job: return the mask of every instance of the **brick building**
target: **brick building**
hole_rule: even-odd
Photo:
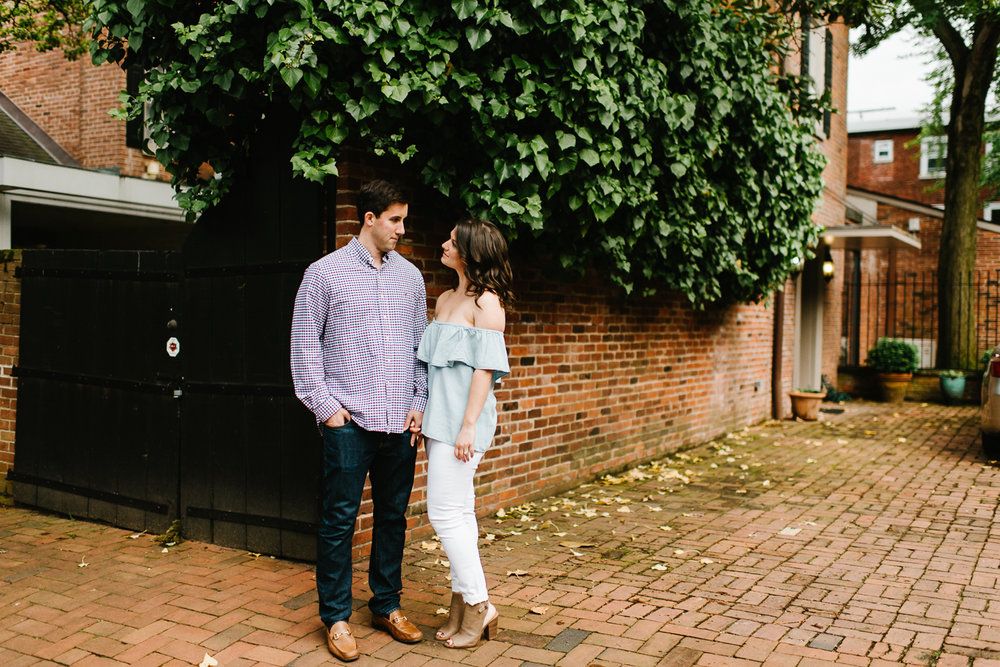
[[[126,124],[112,118],[109,112],[118,106],[117,96],[125,86],[125,73],[115,65],[93,66],[86,57],[70,63],[58,52],[39,53],[28,47],[0,55],[0,247],[137,248],[178,248],[189,229],[157,162],[140,150],[126,145]]]
[[[477,478],[481,509],[487,511],[536,498],[630,464],[649,459],[774,416],[789,415],[788,390],[820,384],[820,377],[835,378],[839,351],[842,271],[827,279],[822,275],[824,254],[822,247],[814,258],[803,258],[803,270],[767,302],[694,311],[680,293],[665,293],[647,300],[626,300],[594,274],[577,280],[547,266],[530,264],[515,256],[516,308],[509,314],[507,336],[512,372],[497,393],[502,410],[496,446],[482,464]],[[43,56],[45,64],[27,68],[40,56],[19,53],[0,57],[0,90],[85,169],[117,166],[123,174],[140,177],[153,172],[140,152],[125,148],[125,127],[94,110],[111,107],[125,77],[113,68],[61,62],[56,55]],[[437,259],[439,243],[447,236],[451,221],[432,217],[432,198],[417,187],[411,174],[389,172],[415,193],[404,253],[425,273],[431,299],[449,286]],[[845,219],[847,136],[844,116],[834,113],[817,128],[817,143],[829,161],[823,176],[827,186],[814,216],[818,226],[843,226]],[[848,30],[843,24],[811,28],[807,32],[808,64],[815,80],[828,86],[836,108],[846,107]],[[358,230],[352,197],[364,180],[386,173],[383,166],[359,158],[342,161],[327,251],[344,242]],[[0,396],[10,399],[0,410],[0,473],[13,463],[13,386],[0,387]],[[414,493],[413,527],[429,529],[423,513],[424,462],[421,456]],[[5,329],[1,381],[11,386],[10,368],[16,361],[16,333]],[[17,323],[17,281],[10,278],[2,316]],[[355,541],[360,552],[370,539],[370,506],[366,501]],[[90,101],[84,110],[71,102],[85,90],[99,91],[102,101]],[[78,92],[61,98],[54,91],[71,87]],[[841,249],[833,249],[834,262],[842,262]],[[95,113],[99,129],[88,126]],[[785,64],[797,70],[798,57]]]
[[[873,246],[863,253],[857,248],[848,258],[848,271],[853,271],[856,322],[845,321],[846,337],[855,336],[872,344],[874,335],[891,334],[912,340],[920,349],[922,367],[934,367],[934,300],[944,198],[943,181],[947,141],[943,136],[920,139],[921,125],[919,118],[879,118],[874,120],[852,119],[848,126],[847,202],[853,219],[864,224],[884,226],[891,234],[906,233],[915,243],[885,247]],[[978,222],[976,275],[971,278],[984,289],[980,304],[983,322],[988,318],[986,311],[999,294],[995,288],[1000,270],[1000,198],[986,188],[981,193],[982,216]],[[863,360],[865,344],[856,343],[856,350],[846,350],[845,363],[853,366]],[[990,346],[991,333],[984,326],[980,346],[984,349]]]

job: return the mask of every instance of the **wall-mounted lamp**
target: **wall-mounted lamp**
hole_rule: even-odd
[[[822,272],[824,279],[828,282],[834,277],[835,271],[835,267],[830,250],[829,246],[826,246],[824,250],[824,256],[822,264]]]

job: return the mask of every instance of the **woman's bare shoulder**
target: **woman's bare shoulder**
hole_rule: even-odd
[[[485,291],[477,300],[477,306],[474,317],[475,327],[504,331],[505,326],[505,312],[497,295],[489,291]]]

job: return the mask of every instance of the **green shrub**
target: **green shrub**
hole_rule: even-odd
[[[913,373],[919,368],[919,354],[915,345],[901,340],[881,337],[873,348],[869,350],[865,364],[880,373]]]

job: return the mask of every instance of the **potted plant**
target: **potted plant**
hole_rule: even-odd
[[[869,352],[865,364],[874,370],[877,374],[884,401],[896,403],[901,402],[905,399],[906,392],[913,373],[919,368],[919,354],[917,348],[912,344],[902,340],[887,338],[880,338]]]
[[[941,391],[946,403],[951,404],[955,404],[960,403],[964,395],[966,380],[966,375],[963,371],[950,369],[939,372],[939,380]]]
[[[795,417],[808,421],[814,421],[818,419],[821,401],[827,396],[825,391],[810,388],[806,388],[789,392],[791,403],[792,411]]]

